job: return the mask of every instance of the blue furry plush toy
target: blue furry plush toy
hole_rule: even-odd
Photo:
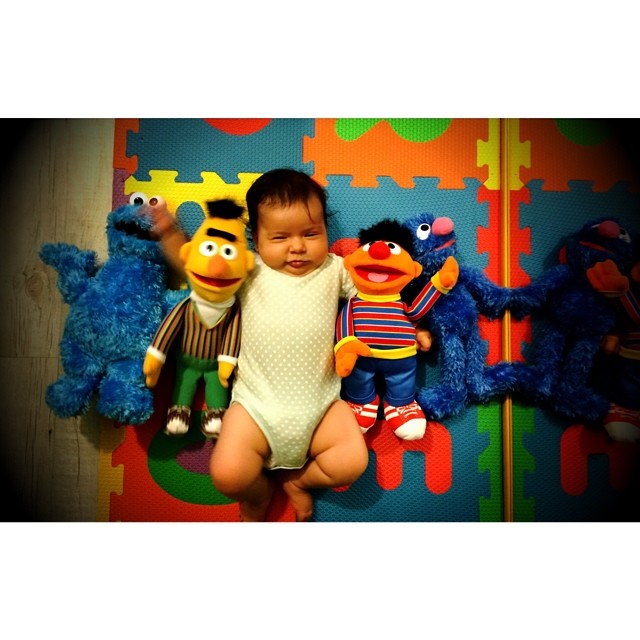
[[[600,261],[611,260],[621,272],[628,272],[632,261],[631,238],[616,219],[603,217],[588,222],[578,231],[567,237],[560,251],[560,263],[544,274],[531,285],[522,288],[523,295],[510,306],[516,318],[539,312],[541,328],[525,363],[512,363],[516,379],[513,390],[534,403],[545,406],[564,417],[593,421],[602,418],[609,408],[608,400],[593,388],[591,379],[595,359],[604,336],[615,324],[615,312],[609,301],[593,288],[587,277],[587,271]]]
[[[489,366],[485,363],[489,347],[479,335],[478,318],[480,314],[492,319],[501,316],[512,301],[511,291],[494,283],[480,270],[460,263],[460,273],[456,287],[433,308],[420,326],[428,329],[434,335],[440,369],[439,381],[418,390],[417,399],[426,415],[434,419],[459,413],[468,403],[485,403],[493,397],[506,393],[514,383],[513,372],[510,363],[502,362]],[[414,259],[423,266],[422,278],[429,278],[442,267],[446,259],[457,254],[456,238],[453,221],[447,217],[437,217],[430,213],[422,213],[406,220],[404,224],[414,236]],[[412,284],[405,291],[407,295],[413,295]]]
[[[146,386],[142,368],[146,349],[166,312],[184,292],[174,292],[167,289],[165,260],[159,243],[150,236],[153,208],[165,206],[163,199],[156,197],[148,200],[144,194],[135,193],[129,202],[108,214],[106,228],[109,259],[100,267],[94,251],[84,251],[67,243],[43,244],[40,253],[41,260],[58,272],[58,287],[65,301],[70,307],[60,345],[60,354],[64,375],[46,389],[46,402],[55,414],[64,418],[82,415],[87,411],[94,394],[99,393],[96,409],[103,416],[125,424],[141,424],[153,414],[153,394]]]

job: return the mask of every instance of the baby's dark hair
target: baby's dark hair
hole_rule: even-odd
[[[241,218],[244,211],[243,207],[239,205],[231,199],[219,199],[206,202],[208,216],[226,219],[234,219]]]
[[[325,225],[327,221],[326,202],[326,194],[324,190],[315,180],[305,173],[292,169],[282,168],[268,171],[255,180],[247,192],[246,199],[250,227],[254,232],[257,228],[258,216],[258,207],[262,204],[273,204],[287,206],[300,202],[306,203],[312,196],[316,196],[321,202]]]
[[[378,240],[383,240],[396,243],[411,255],[413,255],[414,247],[412,232],[406,227],[397,221],[390,219],[384,219],[370,227],[360,230],[359,235],[360,246]]]

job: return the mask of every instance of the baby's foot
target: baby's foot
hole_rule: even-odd
[[[275,486],[272,478],[266,478],[266,483],[255,497],[250,501],[239,501],[240,513],[240,520],[243,522],[264,522],[266,519],[266,515],[271,502]]]
[[[270,500],[265,501],[267,502],[257,504],[244,501],[239,503],[240,509],[240,518],[241,522],[261,522],[265,521],[266,514],[269,506]]]
[[[296,515],[296,522],[306,522],[310,521],[313,513],[313,498],[311,494],[297,484],[295,480],[285,480],[282,485],[284,491],[288,497]]]

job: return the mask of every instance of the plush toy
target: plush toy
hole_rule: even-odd
[[[601,345],[605,355],[602,377],[605,395],[610,402],[608,410],[603,420],[603,424],[613,441],[636,442],[640,440],[640,262],[636,262],[628,277],[621,273],[614,261],[607,260],[597,263],[587,270],[587,276],[592,287],[611,301],[617,314],[615,333],[606,334]]]
[[[632,249],[630,236],[616,219],[602,217],[586,223],[581,229],[567,237],[560,251],[560,265],[556,265],[551,273],[540,276],[546,295],[527,298],[525,293],[512,307],[518,316],[539,312],[540,326],[531,354],[524,363],[513,363],[516,380],[513,390],[527,399],[547,407],[564,417],[589,421],[599,421],[607,412],[610,402],[593,388],[592,377],[595,358],[603,338],[615,325],[615,313],[609,301],[592,287],[587,276],[588,270],[598,262],[610,259],[621,272],[628,271],[632,258]],[[539,281],[532,287],[540,287]]]
[[[439,368],[439,380],[418,390],[417,400],[427,415],[434,419],[456,414],[471,403],[485,403],[493,397],[506,393],[512,386],[514,378],[510,363],[500,362],[491,366],[486,365],[488,347],[479,334],[478,319],[481,314],[493,320],[503,314],[513,299],[510,290],[493,283],[481,270],[460,264],[460,277],[454,290],[435,307],[420,324],[434,335]],[[423,268],[423,278],[428,278],[442,268],[448,258],[457,255],[457,241],[453,221],[447,217],[424,212],[407,219],[403,224],[413,235],[415,246],[414,256]],[[406,289],[406,295],[413,295],[413,288],[420,284],[419,280]]]
[[[453,288],[458,278],[458,264],[451,256],[430,279],[410,304],[403,302],[400,293],[407,284],[421,273],[422,266],[412,258],[413,242],[411,233],[396,220],[384,220],[359,233],[359,248],[344,257],[344,264],[355,284],[358,293],[341,309],[337,322],[335,352],[337,373],[343,378],[343,395],[353,410],[362,431],[366,432],[375,422],[380,401],[375,384],[376,375],[384,381],[384,418],[400,439],[413,440],[422,438],[426,428],[426,418],[415,400],[416,380],[416,340],[415,325],[432,307],[437,300]]]
[[[162,322],[148,348],[143,367],[147,385],[152,389],[157,383],[161,369],[175,339],[180,335],[180,347],[176,362],[176,379],[171,406],[168,410],[165,432],[170,435],[183,435],[188,431],[191,419],[191,407],[199,381],[204,378],[206,410],[202,419],[201,430],[208,437],[215,437],[219,434],[222,416],[227,406],[229,381],[237,362],[240,340],[240,310],[234,296],[254,266],[254,254],[248,250],[245,234],[245,225],[241,218],[244,209],[230,200],[218,200],[207,203],[208,215],[190,241],[181,246],[180,255],[191,290],[190,296],[177,304]]]
[[[82,415],[87,411],[94,394],[98,394],[96,409],[103,416],[125,424],[141,424],[153,414],[153,394],[146,388],[142,368],[145,350],[164,314],[178,294],[167,289],[165,260],[158,241],[151,237],[153,209],[167,206],[159,196],[149,199],[142,193],[134,193],[126,204],[108,214],[106,225],[108,260],[100,266],[94,251],[84,251],[67,243],[45,244],[40,249],[40,258],[58,272],[58,287],[65,303],[70,305],[60,345],[61,363],[65,374],[46,389],[46,402],[55,414],[64,418]]]

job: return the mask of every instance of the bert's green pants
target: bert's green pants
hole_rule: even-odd
[[[214,360],[205,360],[181,354],[177,356],[176,369],[176,377],[172,400],[174,405],[191,406],[196,393],[198,382],[204,377],[205,389],[205,401],[208,409],[228,407],[229,396],[228,391],[221,384],[218,377],[218,363]]]

